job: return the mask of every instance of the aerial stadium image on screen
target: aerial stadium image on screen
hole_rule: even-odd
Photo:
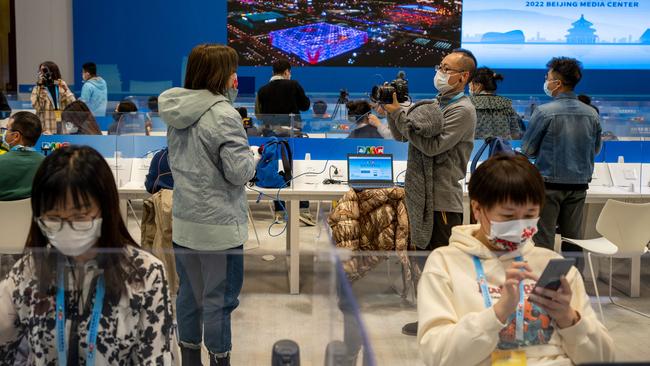
[[[228,0],[228,44],[239,52],[241,65],[248,66],[270,65],[277,59],[286,58],[295,66],[391,66],[429,67],[438,64],[445,55],[461,45],[461,30],[462,0],[413,0],[409,1],[345,0],[336,1],[310,0],[265,1],[259,0]]]

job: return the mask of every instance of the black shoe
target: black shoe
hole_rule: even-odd
[[[182,366],[202,366],[201,359],[201,349],[188,348],[181,345],[180,347],[181,351],[181,362]]]
[[[210,366],[230,366],[230,355],[229,353],[224,357],[217,357],[216,355],[210,354]]]
[[[402,327],[402,334],[409,336],[417,336],[418,326],[418,322],[412,322],[414,323],[409,323]]]

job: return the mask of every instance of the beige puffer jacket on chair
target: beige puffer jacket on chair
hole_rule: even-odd
[[[337,247],[349,249],[355,252],[374,252],[367,255],[361,253],[342,263],[350,282],[360,279],[392,253],[381,254],[376,252],[390,252],[395,251],[401,261],[405,293],[412,291],[419,275],[416,268],[411,266],[407,251],[415,248],[410,248],[408,216],[404,199],[405,193],[403,188],[390,188],[386,189],[370,189],[357,192],[352,190],[345,194],[329,217],[329,224],[332,230],[332,235]]]

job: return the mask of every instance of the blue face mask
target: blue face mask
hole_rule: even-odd
[[[238,93],[238,89],[230,88],[229,88],[226,93],[226,98],[232,103],[230,104],[234,103],[237,97]]]
[[[2,136],[2,145],[3,145],[10,148],[11,146],[6,139],[7,135],[9,132],[7,129]]]

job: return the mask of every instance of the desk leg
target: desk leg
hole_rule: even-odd
[[[119,202],[119,206],[120,212],[124,221],[125,224],[128,228],[128,200],[126,199],[120,199]]]
[[[300,259],[299,216],[300,213],[299,208],[299,200],[287,201],[288,215],[287,231],[286,235],[289,266],[289,278],[290,294],[299,294]]]

